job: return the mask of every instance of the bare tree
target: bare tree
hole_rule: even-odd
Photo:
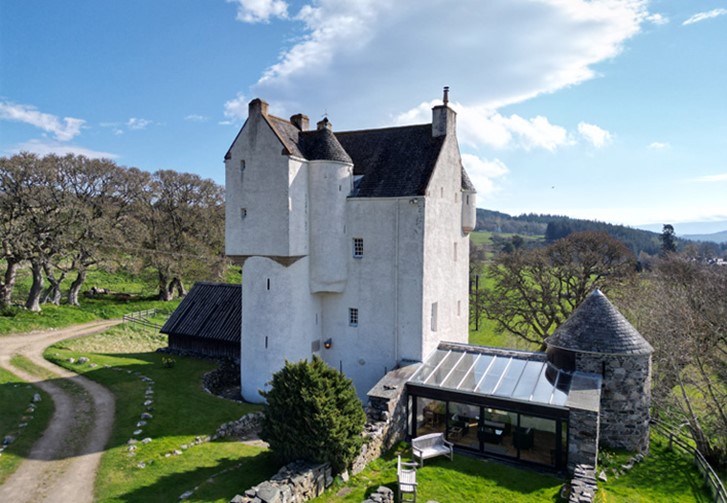
[[[146,264],[157,271],[159,295],[159,300],[171,300],[175,290],[180,296],[186,293],[183,283],[184,279],[202,278],[221,273],[224,265],[223,252],[224,226],[224,189],[210,180],[205,180],[196,175],[171,171],[159,171],[153,174],[143,193],[137,216],[143,225],[144,231],[141,241]]]
[[[646,280],[635,285],[625,305],[637,328],[654,347],[653,392],[653,406],[660,417],[675,425],[686,426],[700,451],[716,466],[727,466],[727,302],[727,268],[686,260],[674,254],[670,254],[658,263]]]
[[[605,292],[631,278],[635,272],[635,258],[630,250],[620,242],[604,233],[592,232],[572,233],[547,247],[528,250],[522,249],[499,253],[487,270],[487,275],[493,286],[483,293],[485,315],[496,322],[500,331],[508,331],[532,343],[543,347],[545,338],[564,322],[570,314],[594,288]]]

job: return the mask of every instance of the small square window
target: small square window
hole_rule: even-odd
[[[358,326],[359,316],[358,308],[349,308],[349,325],[352,326]]]
[[[353,238],[353,257],[356,258],[362,258],[363,256],[364,249],[363,238]]]
[[[245,171],[246,167],[246,165],[245,160],[240,160],[240,172],[243,173]]]
[[[247,214],[247,209],[245,208],[241,208],[240,211],[240,215],[242,219],[246,218]]]

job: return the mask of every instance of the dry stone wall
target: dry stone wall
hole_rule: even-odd
[[[244,494],[234,496],[229,503],[303,503],[319,496],[332,484],[333,480],[330,465],[326,463],[322,464],[310,464],[302,462],[294,462],[280,469],[271,479],[249,489]]]

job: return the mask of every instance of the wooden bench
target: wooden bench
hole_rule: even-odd
[[[424,459],[426,459],[442,455],[447,455],[452,461],[453,457],[453,444],[444,439],[444,433],[433,433],[414,438],[411,440],[413,456],[421,461],[419,463],[422,467]]]

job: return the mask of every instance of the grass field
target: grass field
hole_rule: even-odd
[[[175,356],[175,366],[169,369],[162,364],[162,354],[153,351],[166,344],[166,338],[148,329],[125,323],[102,334],[62,342],[47,349],[45,355],[47,359],[101,383],[113,392],[117,400],[114,430],[107,450],[103,457],[97,484],[97,501],[110,502],[142,502],[175,501],[185,492],[198,488],[188,501],[229,501],[230,497],[269,477],[278,469],[267,450],[233,441],[195,442],[196,437],[204,438],[213,434],[221,424],[236,419],[259,407],[225,400],[206,393],[201,386],[202,375],[216,367],[211,361]],[[90,361],[82,365],[68,362],[70,358],[76,359],[85,355]],[[145,425],[138,425],[144,411],[152,415]],[[133,455],[129,450],[129,439],[138,439]],[[150,398],[153,402],[148,410],[144,403]],[[144,445],[140,440],[151,437],[152,441]]]
[[[17,469],[21,461],[27,457],[33,444],[45,429],[53,412],[53,404],[49,397],[42,391],[36,387],[23,381],[6,370],[0,368],[0,447],[4,438],[8,435],[14,436],[16,440],[5,448],[0,455],[0,484]],[[41,401],[35,404],[34,412],[29,408],[36,393],[41,396]],[[25,422],[25,427],[18,427]]]

